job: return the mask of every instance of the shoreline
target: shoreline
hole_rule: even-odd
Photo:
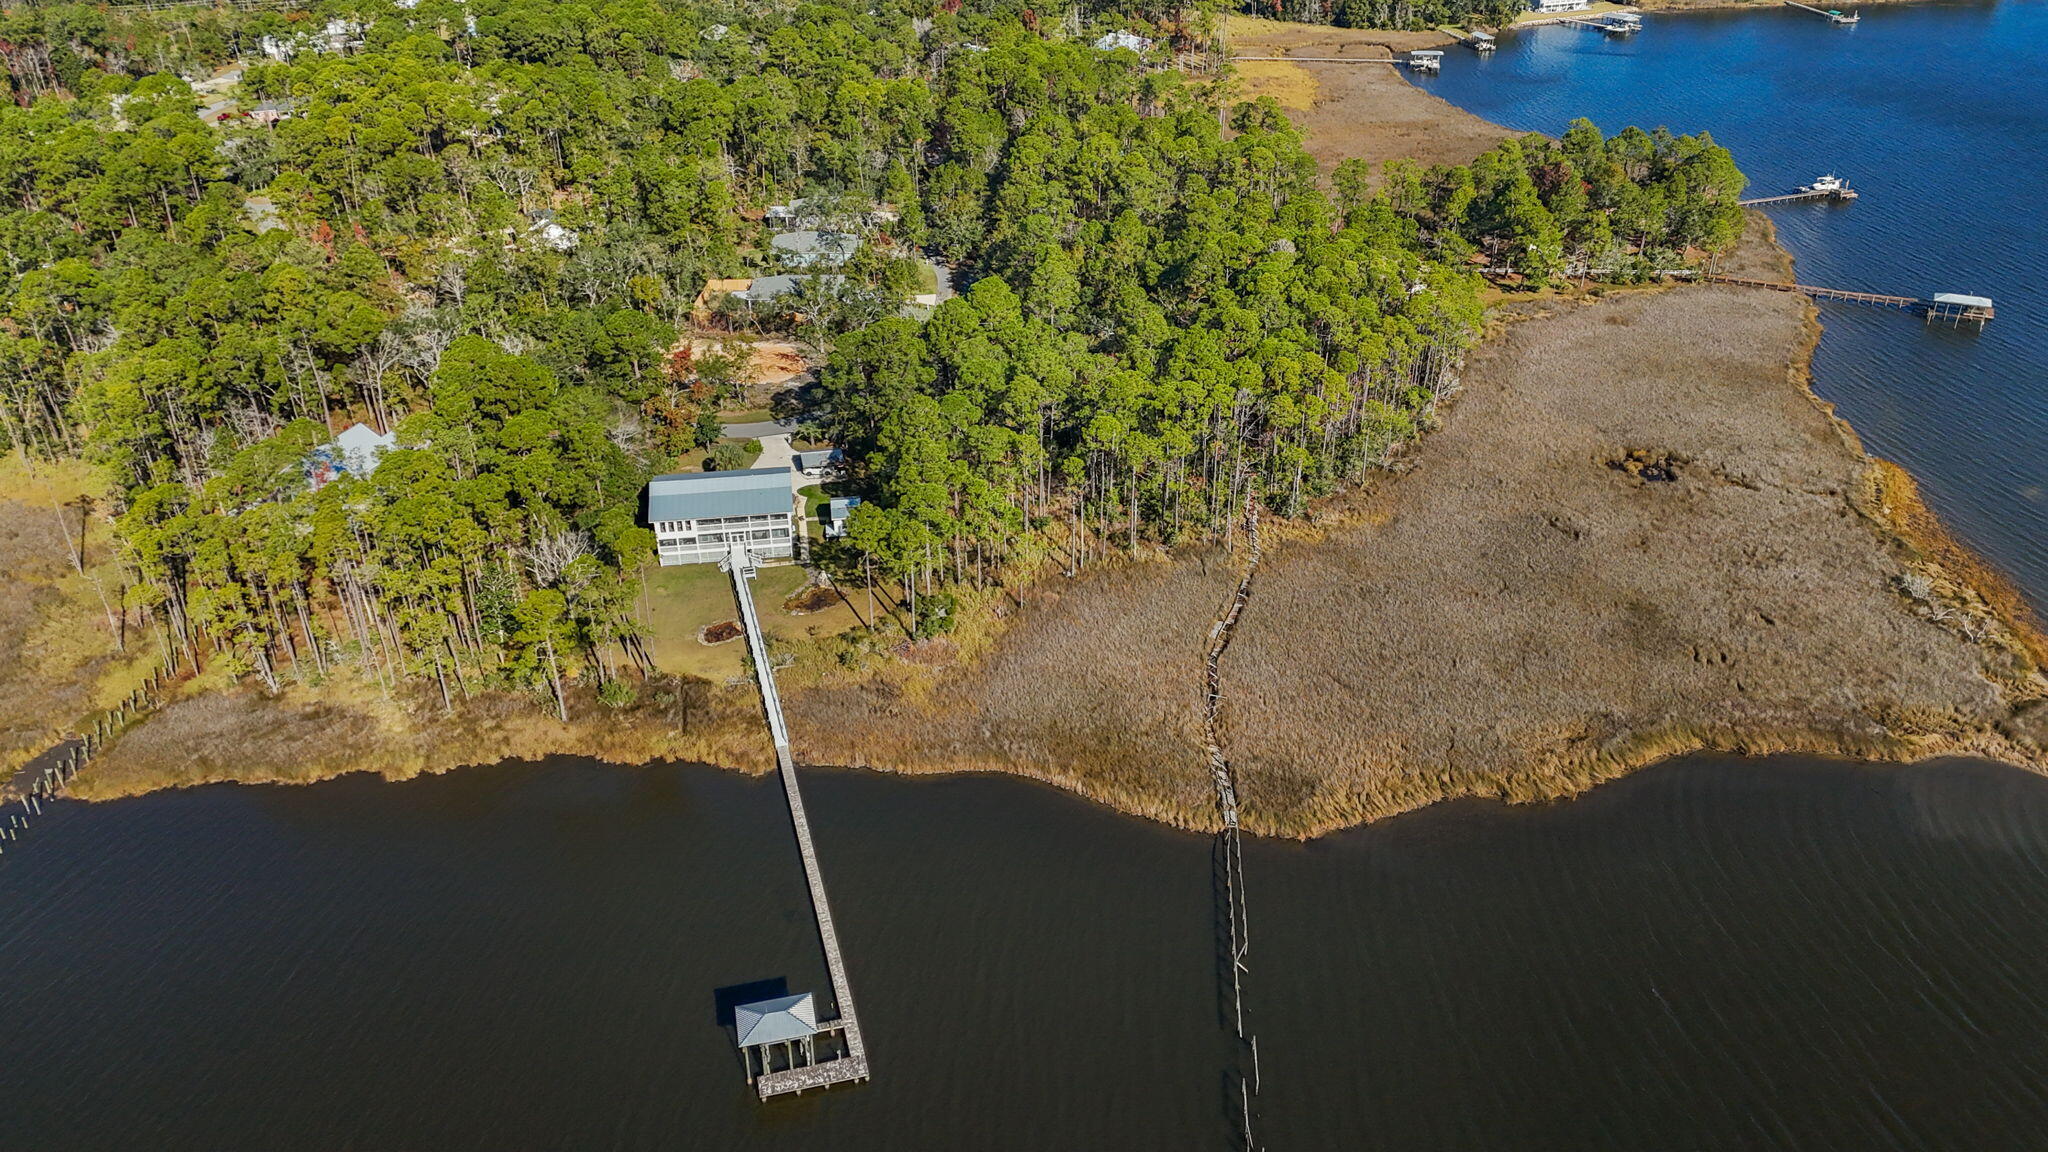
[[[1565,798],[1653,763],[1693,752],[1809,754],[1904,761],[1973,754],[2048,774],[2048,684],[2037,682],[2048,644],[1997,571],[1955,540],[1924,506],[1903,470],[1867,455],[1852,428],[1812,391],[1811,358],[1821,330],[1811,302],[1704,285],[1605,291],[1585,300],[1523,299],[1489,310],[1489,332],[1466,368],[1476,394],[1454,399],[1442,424],[1408,452],[1398,468],[1278,529],[1267,565],[1308,571],[1288,585],[1264,575],[1242,638],[1221,667],[1230,706],[1218,727],[1233,763],[1247,763],[1246,830],[1305,839],[1465,795],[1525,803]],[[1816,518],[1836,507],[1869,528],[1873,547],[1838,562],[1925,574],[1930,600],[1874,613],[1867,592],[1862,607],[1876,634],[1951,671],[2001,657],[2021,672],[1991,694],[1883,682],[1865,713],[1844,705],[1803,726],[1796,692],[1718,722],[1674,711],[1663,723],[1605,714],[1664,673],[1657,664],[1625,669],[1605,706],[1519,713],[1522,760],[1499,731],[1477,733],[1502,745],[1498,759],[1461,763],[1455,723],[1449,751],[1430,747],[1442,731],[1418,726],[1407,745],[1374,731],[1307,765],[1283,746],[1314,727],[1285,710],[1347,698],[1324,679],[1403,658],[1400,645],[1342,650],[1337,636],[1315,678],[1302,679],[1301,656],[1261,613],[1272,602],[1312,605],[1356,576],[1374,541],[1422,515],[1467,451],[1486,469],[1502,465],[1479,404],[1512,403],[1547,345],[1589,326],[1666,324],[1684,332],[1696,301],[1715,301],[1731,326],[1791,338],[1772,380],[1741,382],[1766,400],[1774,390],[1825,420],[1844,458],[1747,460],[1723,444],[1725,476],[1687,495],[1704,508],[1720,490],[1782,492]],[[1211,622],[1236,571],[1235,557],[1190,551],[1164,563],[1130,561],[1068,584],[1049,577],[1021,591],[1018,615],[977,663],[892,682],[791,688],[791,722],[806,761],[914,775],[990,770],[1035,779],[1128,814],[1191,830],[1212,831],[1216,819],[1197,714],[1204,643],[1187,621]],[[359,770],[395,778],[564,753],[618,763],[694,759],[753,774],[771,767],[754,699],[700,682],[663,686],[639,705],[613,713],[585,697],[565,725],[516,696],[486,698],[449,720],[427,699],[377,702],[366,685],[295,688],[273,701],[244,686],[183,699],[150,721],[148,743],[119,741],[74,790],[92,800],[205,782],[309,782]],[[1294,114],[1316,147],[1316,127],[1356,132],[1359,82],[1373,90],[1367,148],[1397,149],[1417,130],[1472,151],[1514,135],[1415,87],[1393,69],[1337,68],[1336,99],[1322,116]],[[1609,468],[1571,475],[1553,499],[1588,524],[1619,507]],[[1124,664],[1078,661],[1074,644],[1122,630],[1147,642]],[[1467,652],[1449,645],[1441,668],[1406,652],[1419,678],[1487,656],[1498,637],[1487,634]],[[1385,34],[1285,25],[1291,35],[1373,38]],[[1766,226],[1753,259],[1791,263]],[[1551,563],[1556,516],[1527,562]],[[1723,664],[1772,655],[1707,644]],[[1425,549],[1404,579],[1433,578],[1435,558]],[[1815,667],[1862,652],[1851,633]],[[1658,610],[1655,583],[1619,603]],[[1391,769],[1340,781],[1338,768],[1384,763]],[[1273,716],[1252,717],[1262,693],[1279,692]],[[1540,511],[1504,505],[1477,507],[1495,517]],[[1570,394],[1597,414],[1611,396]],[[1709,662],[1705,681],[1718,691],[1727,675]],[[1292,695],[1259,679],[1294,676]],[[1048,688],[1083,681],[1071,702]],[[2001,719],[1990,705],[2009,697],[2019,705]],[[1597,565],[1640,563],[1597,552]],[[1707,584],[1725,574],[1703,568],[1693,578]],[[1350,141],[1322,136],[1332,155]],[[1750,691],[1736,678],[1732,706]],[[1965,642],[1955,628],[1986,632]]]

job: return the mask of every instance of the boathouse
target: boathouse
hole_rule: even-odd
[[[1994,303],[1990,298],[1954,293],[1935,293],[1926,304],[1926,314],[1930,320],[1944,320],[1952,323],[1973,322],[1982,323],[1995,317]]]
[[[776,1070],[776,1055],[781,1054],[781,1071],[816,1064],[816,1038],[819,1028],[813,994],[803,993],[734,1007],[736,1043],[742,1054],[750,1084],[760,1076]]]
[[[658,558],[661,565],[716,562],[726,557],[729,543],[744,542],[755,557],[786,558],[793,554],[795,499],[789,470],[785,467],[656,476],[647,488],[647,522],[655,532]]]

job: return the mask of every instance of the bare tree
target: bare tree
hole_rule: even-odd
[[[574,561],[591,553],[591,541],[587,534],[574,531],[564,531],[538,535],[533,543],[519,550],[533,579],[540,587],[553,587],[560,582],[564,573]]]

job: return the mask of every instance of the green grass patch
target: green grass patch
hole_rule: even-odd
[[[724,682],[744,676],[744,639],[706,646],[698,637],[707,626],[739,619],[728,575],[712,563],[662,567],[651,562],[645,570],[644,621],[649,627],[648,646],[655,663],[662,671]],[[822,639],[858,625],[856,613],[843,603],[797,616],[786,611],[783,604],[805,584],[806,572],[800,565],[791,563],[763,566],[753,583],[753,595],[764,630],[772,641],[799,643]]]

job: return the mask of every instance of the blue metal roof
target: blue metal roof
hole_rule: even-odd
[[[746,516],[786,515],[791,512],[793,501],[789,469],[785,467],[716,472],[671,474],[655,477],[648,486],[648,518],[650,522]]]
[[[742,1047],[779,1042],[807,1037],[817,1032],[817,1017],[812,995],[805,993],[734,1007],[737,1046]]]

